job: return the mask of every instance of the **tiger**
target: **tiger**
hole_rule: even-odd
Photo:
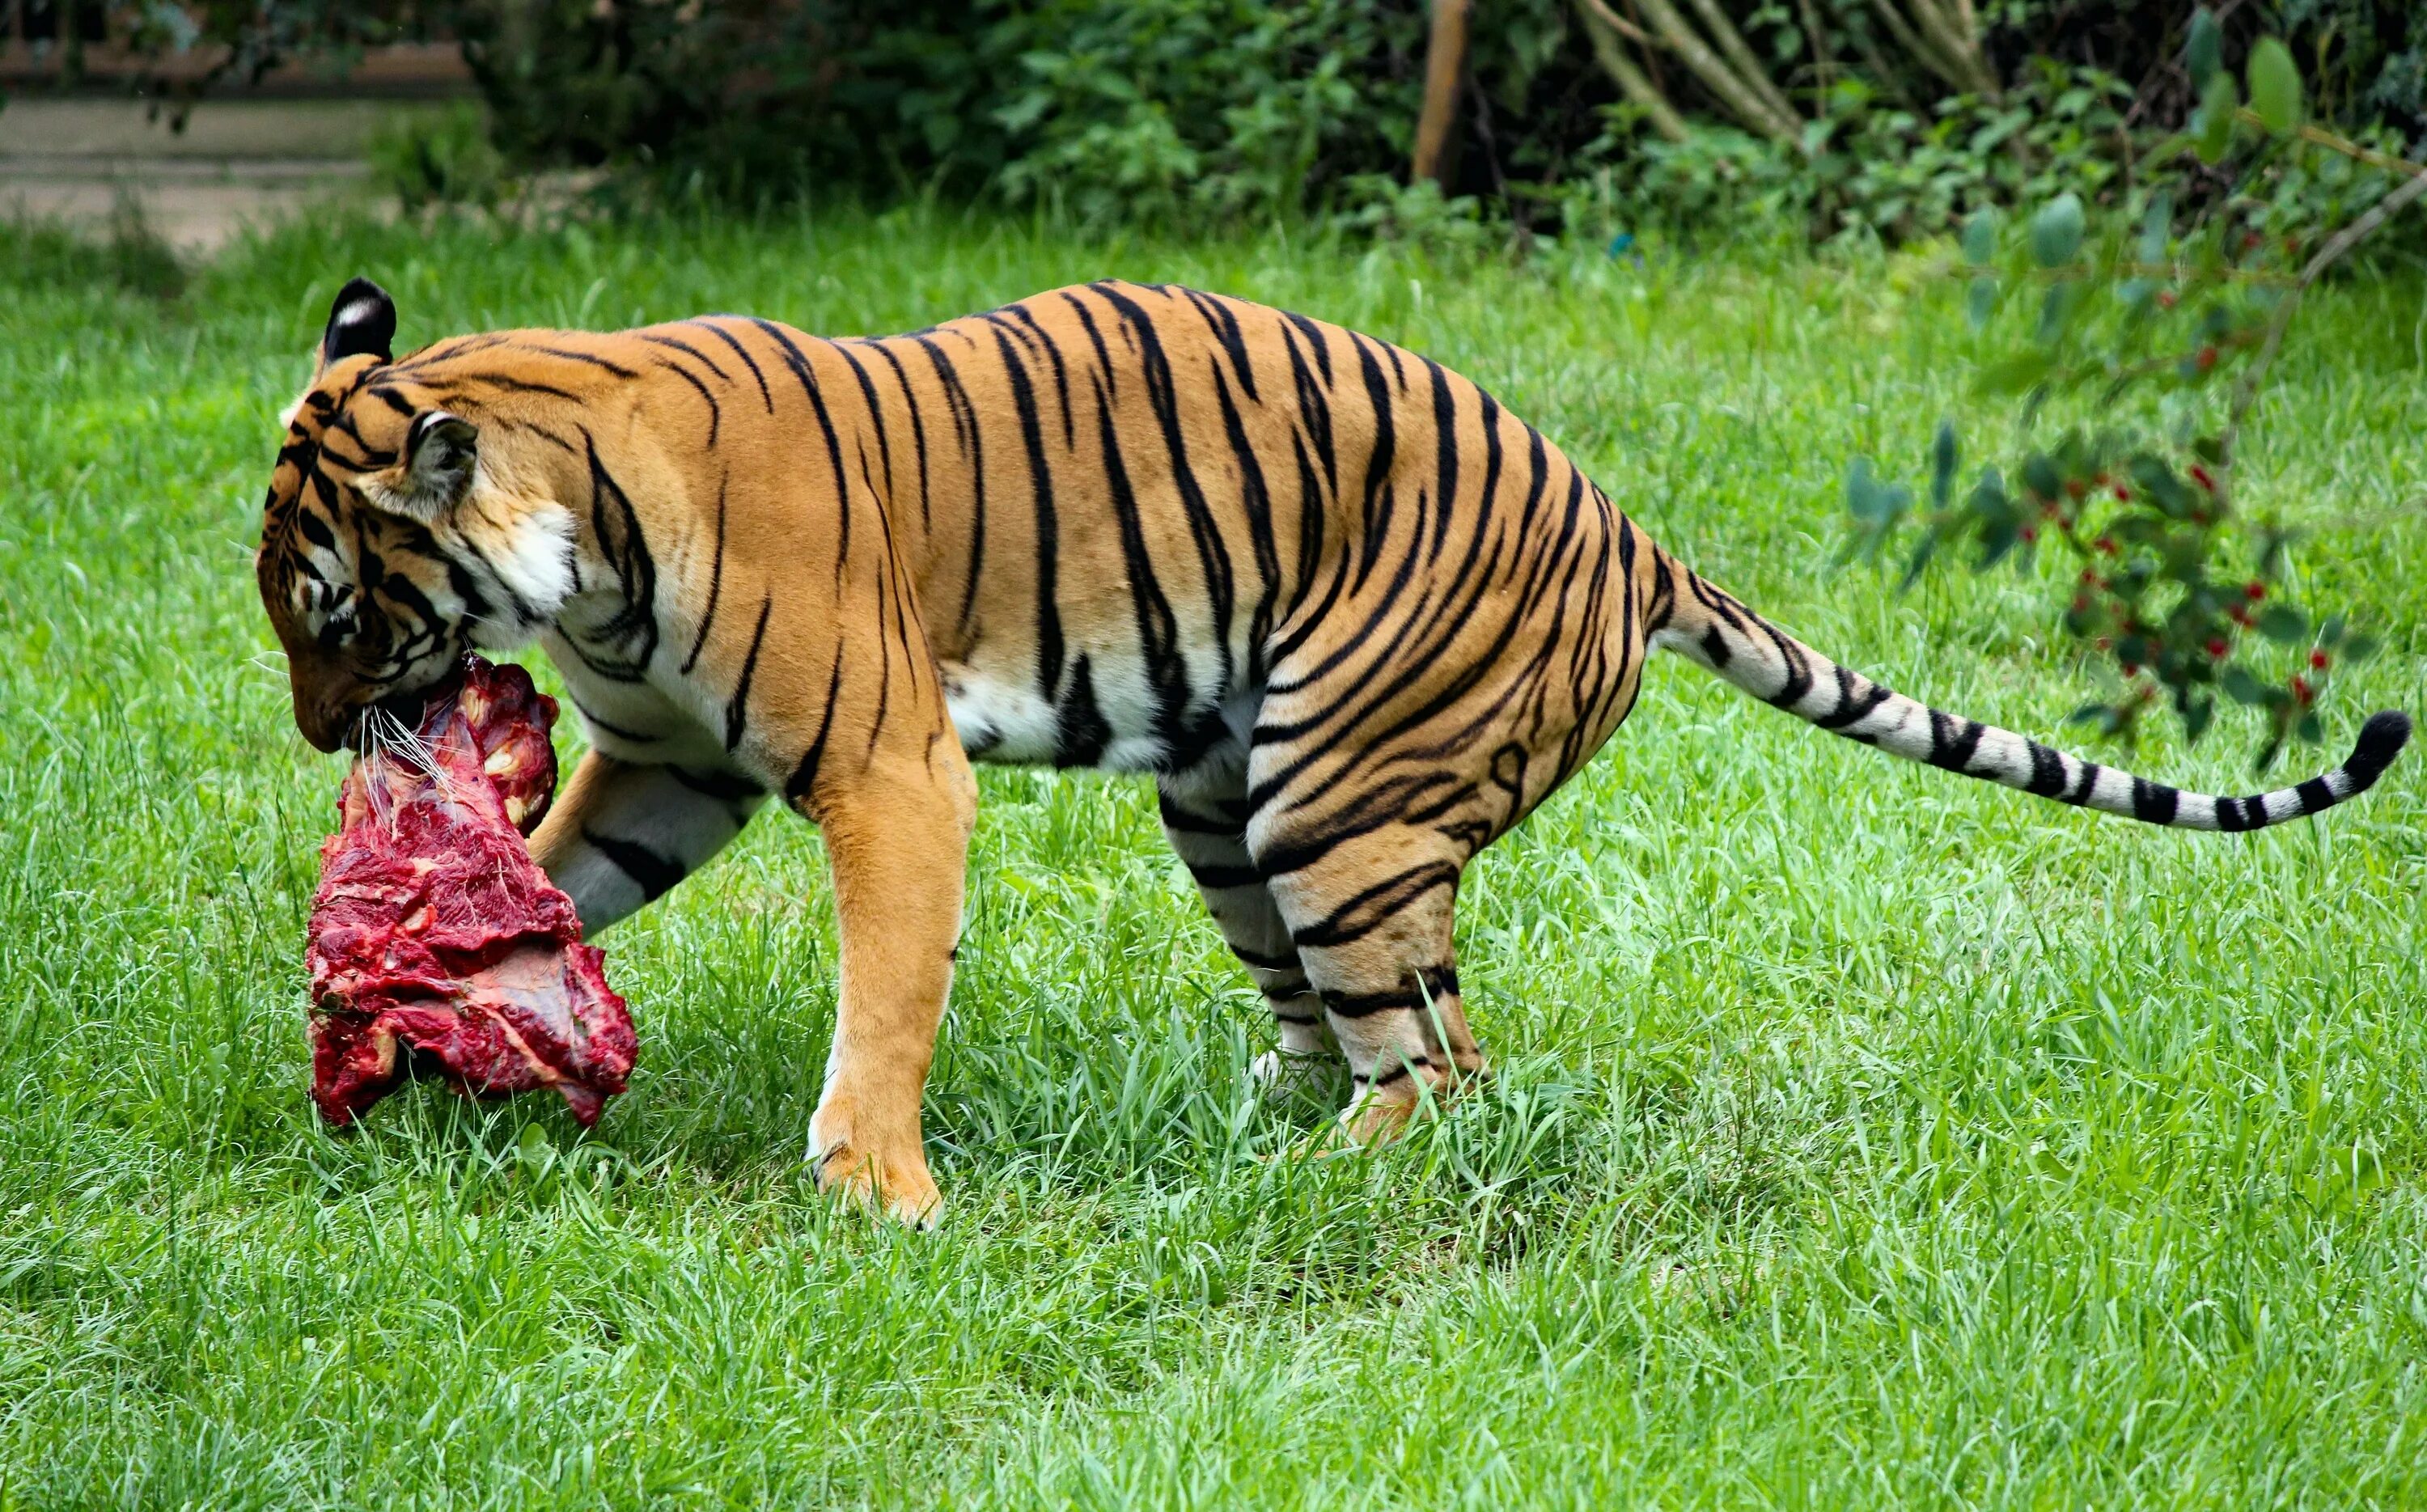
[[[1556,445],[1474,382],[1412,351],[1314,318],[1184,286],[1091,282],[897,336],[823,339],[765,317],[710,316],[612,333],[529,329],[454,336],[395,356],[396,305],[375,283],[355,278],[334,300],[307,387],[289,414],[265,504],[257,587],[287,664],[296,726],[322,753],[361,746],[382,713],[409,717],[469,651],[543,650],[562,676],[588,745],[529,848],[593,935],[662,896],[725,847],[772,796],[823,832],[841,951],[835,1030],[806,1147],[820,1188],[920,1226],[942,1206],[925,1157],[920,1104],[955,964],[979,760],[1151,775],[1163,830],[1272,1017],[1273,1042],[1249,1069],[1271,1088],[1348,1084],[1332,1135],[1346,1148],[1379,1144],[1485,1070],[1453,955],[1454,907],[1466,866],[1593,757],[1635,705],[1651,651],[1673,651],[1761,700],[1851,741],[2059,802],[2175,828],[2250,832],[2346,802],[2374,784],[2409,738],[2406,715],[2374,714],[2341,766],[2292,787],[2238,799],[2179,790],[1908,698],[1809,647],[1663,549]]]

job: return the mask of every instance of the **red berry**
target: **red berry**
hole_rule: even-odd
[[[2077,593],[2071,599],[2071,608],[2074,612],[2079,613],[2087,610],[2091,603],[2090,596],[2086,593]]]
[[[2021,538],[2024,543],[2028,544],[2035,543],[2038,536],[2037,527],[2033,526],[2025,526],[2021,532]]]
[[[2139,677],[2141,668],[2137,663],[2126,662],[2122,665],[2123,675],[2128,680]]]
[[[2112,642],[2110,637],[2101,636],[2096,639],[2095,643],[2096,649],[2103,653],[2111,649]]]
[[[2173,290],[2160,290],[2157,297],[2160,308],[2171,309],[2177,304],[2177,296]]]
[[[2252,580],[2246,584],[2243,591],[2246,598],[2254,602],[2263,599],[2267,591],[2265,584],[2259,580]]]
[[[2194,358],[2196,368],[2203,373],[2214,368],[2220,355],[2216,347],[2209,345],[2199,350]]]
[[[2260,246],[2264,238],[2259,232],[2250,231],[2245,233],[2242,244],[2245,250],[2253,249]]]
[[[2211,637],[2205,643],[2204,649],[2211,658],[2223,658],[2229,649],[2226,642],[2222,637]]]
[[[2310,668],[2323,671],[2329,664],[2329,658],[2326,652],[2321,649],[2313,649],[2308,658]]]
[[[2117,500],[2126,502],[2130,501],[2131,496],[2129,489],[2121,482],[2114,485],[2113,492]]]
[[[2083,480],[2077,478],[2066,480],[2064,490],[2068,496],[2077,501],[2081,500],[2086,495],[2089,486]]]
[[[2188,471],[2193,480],[2203,490],[2213,492],[2216,486],[2212,475],[2202,465],[2194,463]]]
[[[2102,535],[2094,542],[2095,549],[2103,554],[2114,555],[2119,548],[2111,536]]]
[[[2252,618],[2241,605],[2236,605],[2227,610],[2227,617],[2238,625],[2247,627],[2252,624]]]
[[[2290,688],[2297,701],[2305,707],[2312,703],[2315,691],[2305,678],[2297,675],[2290,680]]]
[[[2091,583],[2096,581],[2096,576],[2093,569],[2086,567],[2079,574],[2079,580],[2084,583]]]

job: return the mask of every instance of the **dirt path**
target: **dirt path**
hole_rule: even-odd
[[[135,101],[26,98],[21,94],[0,109],[0,217],[58,220],[80,225],[106,223],[122,205],[132,205],[152,228],[181,252],[207,255],[246,229],[303,212],[316,203],[362,191],[365,147],[382,122],[445,107],[432,103],[387,100],[252,100],[206,103],[196,109],[184,133],[172,133]]]

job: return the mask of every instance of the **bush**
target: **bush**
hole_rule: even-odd
[[[997,0],[978,8],[911,0],[882,6],[853,0],[772,6],[764,0],[481,0],[458,23],[506,150],[523,161],[646,166],[678,184],[747,200],[819,192],[929,189],[1057,206],[1091,219],[1206,220],[1325,207],[1355,175],[1402,171],[1418,101],[1425,23],[1418,8],[1372,0]],[[1477,34],[1474,61],[1478,87],[1521,109],[1562,36],[1559,0],[1524,0],[1494,9]]]
[[[1087,218],[1205,223],[1311,212],[1391,231],[1421,222],[1472,226],[1400,196],[1422,96],[1426,8],[1403,0],[201,0],[199,29],[159,45],[228,46],[229,67],[255,71],[305,45],[338,51],[407,35],[458,37],[485,94],[495,142],[514,164],[629,168],[686,190],[746,201],[840,192],[865,197],[924,191],[1056,207]],[[2034,203],[2061,184],[2101,198],[2162,122],[2195,106],[2178,55],[2193,10],[2182,0],[2123,8],[2028,0],[1504,0],[1475,7],[1455,158],[1440,200],[1531,227],[1757,229],[1901,240],[1942,234],[1979,205]],[[2264,30],[2286,36],[2321,118],[2396,148],[2427,131],[2427,8],[2377,0],[2274,0],[2238,8],[2219,29],[2221,45],[2240,50]],[[415,192],[440,193],[467,154],[396,164]],[[2342,187],[2292,174],[2274,184],[2297,220]]]
[[[1963,553],[1979,571],[2056,550],[2066,564],[2062,630],[2113,674],[2109,694],[2076,712],[2109,735],[2129,735],[2150,709],[2171,707],[2194,741],[2233,704],[2259,714],[2258,767],[2270,766],[2289,740],[2321,740],[2321,704],[2336,673],[2372,655],[2377,642],[2344,611],[2314,615],[2287,601],[2287,554],[2296,536],[2241,481],[2255,404],[2305,290],[2427,190],[2427,164],[2403,163],[2307,122],[2297,64],[2281,39],[2261,38],[2246,57],[2247,91],[2222,65],[2222,28],[2203,10],[2189,32],[2184,71],[2200,88],[2190,121],[2136,164],[2130,214],[2093,215],[2073,190],[2048,197],[2016,232],[1987,208],[1974,214],[1963,238],[1967,319],[1982,343],[1979,387],[2021,400],[2020,456],[1982,469],[1959,497],[1957,433],[1941,425],[1923,505],[1858,459],[1849,472],[1849,558],[1900,549],[1908,585],[1941,557]]]
[[[493,142],[485,112],[469,102],[459,102],[433,116],[403,115],[383,123],[366,145],[373,187],[396,198],[409,211],[438,204],[492,205],[503,196],[508,179],[506,161]]]
[[[181,298],[188,282],[186,267],[175,252],[148,222],[134,201],[122,198],[96,236],[52,223],[0,227],[0,268],[7,268],[9,280],[29,287],[68,291],[103,290],[166,301]]]

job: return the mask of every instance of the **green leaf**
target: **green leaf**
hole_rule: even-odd
[[[2323,648],[2331,651],[2340,644],[2348,628],[2346,616],[2338,613],[2330,616],[2321,624],[2317,636],[2318,642]]]
[[[2045,291],[2035,338],[2044,345],[2054,345],[2065,333],[2077,303],[2076,296],[2080,285],[2072,280],[2059,280]]]
[[[1849,466],[1846,485],[1848,510],[1857,520],[1874,530],[1884,530],[1892,527],[1904,513],[1910,503],[1911,492],[1900,485],[1887,485],[1877,477],[1869,458],[1858,456]]]
[[[2137,259],[2146,265],[2165,262],[2171,239],[2173,207],[2171,194],[2163,189],[2152,196],[2143,217]]]
[[[2142,452],[2133,457],[2128,465],[2136,492],[2172,518],[2180,519],[2188,516],[2199,502],[2190,486],[2177,476],[2165,459],[2153,453]]]
[[[1997,396],[2018,393],[2035,386],[2044,380],[2053,367],[2053,360],[2046,352],[2034,350],[2018,353],[1982,367],[1976,380],[1976,386],[1984,394]]]
[[[2302,122],[2302,88],[2298,69],[2288,46],[2276,37],[2263,37],[2253,49],[2246,67],[2252,107],[2272,132],[2280,134],[2293,132]]]
[[[2189,703],[2182,711],[2187,742],[2195,743],[2205,734],[2212,722],[2215,707],[2212,699],[2202,698]]]
[[[2006,493],[2003,479],[1995,467],[1985,468],[1967,499],[1967,506],[1975,514],[1987,518],[2019,519],[2021,513]]]
[[[2186,64],[2195,89],[2203,89],[2220,68],[2223,40],[2223,29],[2214,13],[2206,5],[2195,9],[2190,25],[2186,50]]]
[[[2360,1209],[2373,1194],[2390,1183],[2391,1176],[2381,1155],[2368,1146],[2353,1146],[2324,1150],[2310,1174],[2298,1182],[2294,1188],[2316,1211],[2336,1215],[2351,1213]]]
[[[2339,653],[2345,661],[2354,663],[2366,660],[2374,656],[2381,646],[2378,638],[2370,634],[2362,633],[2352,636]]]
[[[1985,328],[1994,313],[1997,293],[1997,285],[1995,280],[1985,277],[1973,280],[1967,293],[1966,317],[1971,329],[1977,332]]]
[[[2062,475],[2055,460],[2046,453],[2033,453],[2024,461],[2021,472],[2022,482],[2028,492],[2044,500],[2054,500],[2062,491]]]
[[[2210,164],[2219,163],[2230,146],[2236,113],[2240,103],[2239,90],[2231,74],[2219,70],[2210,76],[2202,93],[2198,121],[2194,128],[2195,149],[2201,161]]]
[[[2070,190],[2042,207],[2034,217],[2029,230],[2033,258],[2044,268],[2056,268],[2071,262],[2080,247],[2084,229],[2084,213],[2081,199]]]
[[[2322,740],[2322,727],[2320,716],[2314,710],[2303,716],[2295,728],[2295,735],[2305,743],[2318,745]]]
[[[2020,539],[2019,526],[2012,517],[1993,520],[1982,528],[1980,534],[1980,555],[1977,565],[1980,571],[1994,566],[2013,550]]]
[[[1986,266],[1995,257],[1999,218],[1993,208],[1985,207],[1977,211],[1966,220],[1963,236],[1963,251],[1968,264],[1976,267]]]
[[[1938,537],[1932,533],[1923,535],[1916,545],[1898,585],[1899,593],[1910,589],[1918,579],[1934,555],[1938,543]]]
[[[1931,464],[1930,499],[1933,510],[1942,510],[1946,507],[1959,457],[1957,435],[1951,420],[1942,419],[1933,440]]]
[[[2305,615],[2293,607],[2278,603],[2269,606],[2257,618],[2256,628],[2271,641],[2285,644],[2298,643],[2308,639],[2308,624]]]
[[[2224,668],[2220,679],[2220,685],[2227,696],[2243,705],[2262,707],[2268,703],[2268,689],[2245,668],[2237,663]]]
[[[1868,522],[1877,518],[1878,512],[1876,502],[1880,488],[1871,461],[1867,456],[1857,455],[1849,465],[1845,486],[1845,497],[1848,510],[1856,519]]]

